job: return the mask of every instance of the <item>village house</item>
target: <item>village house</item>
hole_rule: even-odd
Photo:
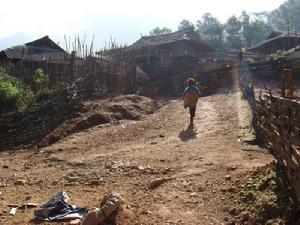
[[[285,32],[273,31],[267,38],[267,39],[256,45],[247,49],[247,51],[255,53],[263,54],[268,55],[275,53],[278,51],[287,51],[300,45],[300,33],[290,32]]]
[[[45,60],[50,61],[63,60],[65,59],[67,54],[65,50],[63,49],[57,44],[47,36],[41,38],[31,42],[26,43],[22,45],[15,46],[5,49],[0,52],[0,61],[4,61],[17,62],[21,60],[43,61]]]
[[[158,90],[158,95],[165,95],[166,93],[174,95],[181,94],[182,85],[184,85],[183,79],[184,81],[187,76],[192,76],[194,70],[199,71],[199,67],[202,67],[202,61],[208,54],[213,52],[213,48],[203,41],[200,35],[192,27],[167,34],[151,36],[144,36],[128,47],[114,48],[107,51],[100,51],[95,54],[101,59],[105,60],[108,58],[112,59],[117,62],[121,59],[125,60],[128,63],[136,66],[136,77],[138,84],[138,89],[151,89]]]
[[[201,59],[208,53],[213,52],[213,48],[203,41],[200,35],[192,27],[167,34],[141,37],[139,40],[123,50],[123,54],[129,62],[136,65],[150,77],[150,82],[158,91],[159,95],[165,96],[167,92],[173,95],[180,95],[186,78],[188,76],[193,76],[195,70],[198,71],[201,66]],[[144,80],[148,83],[149,83],[149,80]]]
[[[181,30],[168,34],[159,35],[153,36],[145,36],[140,39],[126,49],[128,55],[134,58],[148,57],[152,57],[156,56],[162,59],[166,58],[175,57],[189,56],[194,57],[198,57],[206,53],[214,51],[211,47],[202,40],[200,35],[191,27],[186,29]]]

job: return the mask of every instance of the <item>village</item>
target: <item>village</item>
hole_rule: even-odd
[[[224,26],[220,37],[213,28],[221,28],[210,14],[205,14],[197,26],[184,19],[176,31],[158,27],[129,44],[120,44],[111,38],[108,46],[95,50],[95,38],[89,43],[78,34],[73,39],[65,37],[65,47],[49,34],[25,43],[19,43],[0,50],[0,225],[30,224],[57,225],[220,225],[300,225],[300,76],[300,35],[290,20],[279,29],[268,26],[251,14],[256,19],[245,21],[248,16],[244,10],[240,18],[232,16]],[[186,107],[186,91],[191,80],[198,91],[195,119]],[[265,31],[263,35],[254,32],[248,27],[258,25]],[[207,21],[214,21],[206,32],[204,28]],[[252,33],[245,32],[247,26]],[[289,4],[291,0],[281,4]]]

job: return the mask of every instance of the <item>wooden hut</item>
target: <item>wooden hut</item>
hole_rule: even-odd
[[[145,57],[156,56],[160,58],[169,58],[186,56],[199,57],[205,53],[214,51],[211,47],[202,40],[200,35],[191,28],[186,29],[177,31],[173,33],[161,35],[153,36],[145,36],[140,39],[126,49],[128,55],[134,58]]]
[[[158,94],[163,96],[172,95],[179,95],[179,93],[175,87],[178,82],[178,76],[180,81],[185,79],[185,75],[187,72],[199,67],[199,59],[204,55],[210,52],[213,52],[213,48],[211,47],[202,40],[200,35],[191,27],[168,34],[152,36],[147,36],[143,37],[130,46],[124,49],[123,52],[127,59],[132,63],[140,67],[144,72],[148,74],[150,79],[149,83],[158,90]]]
[[[16,62],[22,60],[26,60],[41,61],[46,60],[48,61],[63,60],[65,59],[67,54],[64,49],[63,49],[47,36],[44,37],[31,42],[26,43],[22,45],[15,46],[5,49],[0,52],[0,61],[7,61]]]
[[[284,32],[273,31],[267,38],[267,39],[250,48],[246,50],[254,53],[265,54],[272,54],[277,52],[278,51],[287,51],[299,45],[300,45],[300,33]]]

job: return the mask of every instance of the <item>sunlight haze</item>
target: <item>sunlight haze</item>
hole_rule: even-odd
[[[164,1],[160,0],[144,1],[133,0],[121,1],[116,0],[106,1],[87,0],[83,1],[63,1],[59,0],[45,1],[30,0],[24,1],[11,0],[1,2],[0,27],[0,49],[19,44],[47,35],[65,48],[64,35],[73,38],[75,34],[86,35],[89,41],[95,34],[95,44],[96,48],[102,48],[111,36],[120,43],[126,44],[130,44],[143,35],[148,34],[151,29],[158,26],[163,27],[165,26],[175,30],[182,19],[187,19],[194,23],[201,18],[204,13],[208,12],[219,18],[223,23],[231,15],[239,15],[241,11],[247,9],[247,12],[272,11],[285,1],[283,0],[254,0],[250,1],[236,0],[230,0],[224,1],[218,0],[202,1],[196,0],[174,1]]]

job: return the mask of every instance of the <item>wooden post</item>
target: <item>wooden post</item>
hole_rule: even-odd
[[[75,73],[76,57],[76,51],[72,51],[71,54],[70,64],[71,80],[75,80],[77,78]]]
[[[289,90],[288,95],[288,97],[293,98],[294,87],[293,80],[293,76],[292,69],[288,69],[287,72],[287,89]]]
[[[282,84],[281,97],[286,97],[294,98],[293,97],[294,88],[293,81],[293,77],[292,70],[290,69],[284,69],[282,75]],[[286,90],[288,90],[288,92],[287,96],[286,95]]]
[[[281,97],[285,98],[285,94],[286,80],[286,74],[284,69],[282,72],[281,90]]]

